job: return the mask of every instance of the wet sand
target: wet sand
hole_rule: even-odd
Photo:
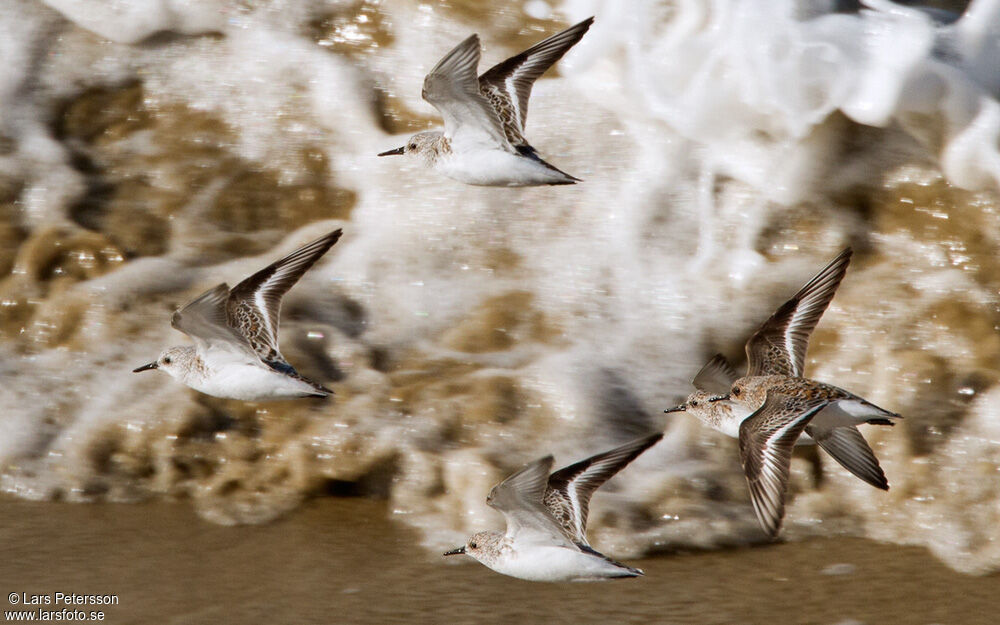
[[[0,569],[0,590],[5,599],[11,592],[52,596],[55,592],[118,595],[118,605],[104,606],[106,623],[524,623],[831,624],[996,624],[1000,610],[1000,578],[967,576],[952,572],[922,549],[885,545],[858,539],[829,539],[718,552],[662,556],[628,563],[645,568],[645,578],[598,584],[538,584],[502,577],[466,558],[446,560],[419,547],[417,532],[389,519],[384,503],[363,499],[321,499],[270,525],[225,527],[203,522],[186,504],[154,503],[133,505],[36,503],[5,498],[0,501],[0,535],[4,556]]]

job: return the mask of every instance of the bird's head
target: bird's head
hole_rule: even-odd
[[[378,156],[403,155],[406,156],[420,156],[426,161],[432,161],[437,157],[443,135],[441,131],[424,131],[416,134],[410,137],[404,146],[378,154]]]
[[[184,375],[189,372],[196,357],[196,353],[194,348],[189,346],[178,346],[169,348],[163,351],[157,360],[137,368],[132,371],[136,373],[151,370],[158,369],[163,371],[175,378],[183,378]]]
[[[472,536],[466,544],[462,546],[444,553],[443,555],[457,555],[462,554],[467,555],[488,566],[497,558],[500,552],[503,534],[496,531],[482,531]]]

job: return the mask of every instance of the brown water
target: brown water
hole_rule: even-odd
[[[0,591],[52,596],[55,592],[118,595],[118,605],[104,606],[106,623],[465,623],[528,622],[560,623],[837,624],[985,624],[998,622],[1000,578],[964,576],[948,569],[921,549],[886,545],[859,539],[829,539],[708,553],[664,555],[636,562],[648,575],[643,578],[598,584],[536,584],[500,576],[468,559],[443,559],[417,546],[418,533],[388,519],[385,505],[368,499],[325,499],[315,500],[281,521],[261,526],[224,527],[199,520],[189,506],[169,503],[72,505],[4,499],[0,519],[4,558],[0,568]]]

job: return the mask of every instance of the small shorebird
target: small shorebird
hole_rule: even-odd
[[[319,258],[323,256],[340,238],[342,231],[338,229],[297,250],[244,280],[232,289],[223,283],[205,292],[173,315],[171,325],[193,339],[196,345],[172,347],[164,351],[156,361],[137,368],[133,372],[160,369],[195,390],[214,396],[251,401],[308,397],[327,397],[332,391],[299,375],[278,350],[278,332],[281,298]]]
[[[550,474],[554,458],[549,455],[527,465],[494,487],[487,498],[487,503],[505,516],[507,526],[506,532],[486,531],[474,534],[464,546],[448,551],[444,555],[467,554],[498,573],[532,581],[593,581],[643,575],[642,571],[617,562],[594,550],[586,540],[586,526],[590,499],[594,491],[643,452],[662,438],[662,434],[655,434],[591,457]]]
[[[846,272],[852,253],[848,247],[769,318],[746,342],[748,373],[741,379],[721,355],[714,356],[693,379],[696,389],[683,404],[666,412],[685,411],[693,414],[711,427],[739,439],[741,459],[750,489],[753,506],[761,526],[772,536],[777,535],[784,515],[784,494],[787,487],[792,446],[816,443],[852,474],[879,489],[887,490],[889,485],[876,457],[856,426],[862,424],[894,425],[892,420],[900,417],[840,388],[803,377],[805,356],[809,337],[832,299]]]
[[[581,39],[594,21],[589,18],[496,65],[477,79],[477,69],[480,58],[480,39],[475,33],[444,56],[425,78],[421,95],[440,112],[444,121],[445,131],[428,131],[414,134],[404,146],[384,152],[378,156],[409,155],[420,157],[426,165],[448,177],[470,185],[497,186],[525,186],[571,184],[580,181],[543,160],[524,137],[529,98],[534,81]]]
[[[731,437],[738,438],[740,423],[753,412],[733,401],[720,399],[719,396],[726,394],[735,380],[740,378],[722,355],[716,354],[698,373],[691,382],[696,390],[687,397],[684,403],[664,411],[665,413],[684,412],[691,414],[710,427]]]

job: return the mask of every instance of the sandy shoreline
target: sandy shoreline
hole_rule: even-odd
[[[0,587],[11,611],[9,593],[54,597],[55,593],[117,596],[117,605],[68,607],[72,609],[103,609],[107,623],[378,623],[583,622],[672,623],[963,624],[994,623],[1000,603],[996,577],[974,577],[952,572],[922,549],[879,544],[867,540],[838,538],[718,552],[665,556],[629,562],[646,570],[646,578],[603,584],[533,584],[499,576],[469,560],[458,564],[435,557],[417,545],[418,533],[389,519],[384,504],[366,499],[320,499],[272,525],[225,527],[199,520],[189,506],[159,502],[133,505],[36,503],[3,498],[0,538],[7,556],[0,568]],[[67,606],[41,605],[49,611]]]

